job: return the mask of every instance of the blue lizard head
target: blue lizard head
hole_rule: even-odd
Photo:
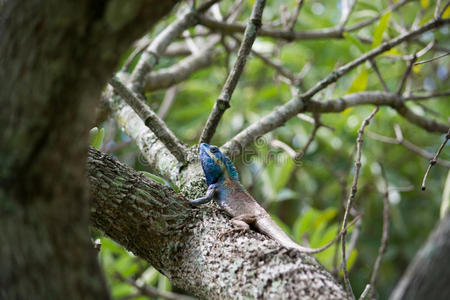
[[[227,156],[223,154],[217,146],[210,145],[205,143],[201,143],[199,150],[200,159],[206,180],[208,186],[214,183],[222,182],[228,177],[235,180],[239,180],[237,171],[231,161]]]

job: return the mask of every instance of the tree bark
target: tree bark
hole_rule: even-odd
[[[94,149],[89,149],[88,167],[92,201],[91,218],[93,225],[118,242],[128,250],[145,259],[170,279],[173,284],[201,298],[208,299],[241,299],[245,298],[284,299],[345,299],[349,298],[341,286],[314,258],[294,250],[285,249],[272,240],[256,232],[222,234],[232,228],[228,218],[213,205],[206,205],[199,208],[193,208],[182,195],[176,193],[171,189],[152,180]]]
[[[392,300],[417,300],[422,299],[445,300],[450,299],[450,286],[449,282],[450,278],[450,214],[448,214],[439,224],[420,251],[419,251],[395,289],[390,298]]]
[[[89,211],[85,168],[88,132],[101,90],[113,71],[120,56],[132,42],[159,19],[170,11],[176,1],[94,1],[84,0],[78,1],[7,1],[2,7],[0,19],[0,121],[2,125],[0,153],[0,245],[0,299],[63,299],[69,296],[75,299],[101,299],[109,297],[88,233]]]

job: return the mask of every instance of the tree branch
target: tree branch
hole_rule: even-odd
[[[445,133],[449,128],[449,126],[416,114],[407,108],[402,101],[412,100],[416,97],[403,98],[396,94],[376,91],[374,92],[363,92],[346,95],[338,99],[322,101],[310,100],[307,102],[298,102],[295,97],[287,103],[277,108],[273,112],[254,123],[242,131],[232,139],[222,146],[222,149],[228,153],[239,154],[241,150],[254,141],[255,138],[264,134],[282,125],[286,121],[299,113],[304,112],[329,113],[340,112],[350,107],[361,105],[381,105],[390,106],[397,110],[403,117],[412,123],[425,129],[431,132],[440,132]],[[427,96],[421,96],[421,100],[425,100]],[[430,94],[430,99],[434,96]]]
[[[359,172],[361,167],[361,163],[362,147],[364,130],[366,126],[368,126],[370,122],[378,111],[380,106],[377,106],[368,117],[366,117],[362,123],[358,133],[356,154],[354,166],[354,175],[351,189],[347,201],[343,219],[342,224],[342,230],[346,229],[349,213],[353,205],[353,204],[357,190],[357,185],[359,178]],[[353,292],[348,278],[347,270],[347,266],[345,244],[345,239],[346,233],[345,231],[341,237],[342,257],[342,262],[345,286],[348,292],[353,296]]]
[[[170,279],[174,285],[205,299],[233,298],[237,295],[246,295],[251,298],[270,298],[285,294],[287,298],[318,299],[349,299],[341,286],[312,258],[304,254],[282,248],[274,241],[254,231],[243,234],[233,234],[223,239],[218,238],[220,234],[232,228],[228,218],[214,207],[206,206],[201,209],[191,208],[187,200],[167,187],[155,182],[111,158],[91,148],[89,152],[88,166],[91,200],[91,221],[94,226],[135,254],[145,259]]]
[[[316,30],[309,30],[297,31],[276,29],[266,26],[262,26],[258,33],[259,36],[279,39],[283,39],[287,41],[300,40],[327,39],[328,38],[343,38],[343,33],[358,30],[371,24],[377,21],[382,15],[388,11],[393,11],[404,5],[404,4],[410,0],[403,0],[389,7],[375,17],[344,29],[338,27],[318,29]],[[198,15],[198,20],[200,24],[213,30],[216,30],[226,34],[241,33],[245,31],[245,25],[238,23],[229,23],[217,21],[202,15]]]
[[[244,37],[239,49],[237,58],[230,73],[229,74],[220,94],[209,116],[200,138],[200,142],[204,142],[209,143],[213,136],[220,120],[226,109],[230,107],[230,102],[232,95],[245,66],[247,59],[257,35],[258,31],[261,26],[261,21],[263,12],[265,5],[265,0],[256,0],[253,6],[252,11],[245,30]]]
[[[138,99],[138,96],[121,83],[119,79],[113,78],[110,82],[116,92],[131,106],[144,122],[145,125],[151,129],[153,133],[157,136],[172,154],[176,157],[179,162],[183,163],[187,163],[186,148],[176,137],[173,133],[159,117],[145,104],[143,99]]]
[[[445,136],[444,140],[437,151],[433,158],[431,159],[428,167],[424,176],[422,183],[421,189],[424,191],[426,188],[426,181],[432,167],[432,166],[436,164],[438,157],[447,143],[450,138],[450,128],[449,130]]]
[[[189,78],[191,74],[203,68],[210,66],[214,61],[218,52],[213,50],[218,41],[218,39],[213,38],[198,54],[194,54],[167,68],[145,74],[144,87],[145,91],[151,91],[168,88]]]
[[[395,126],[396,130],[396,138],[392,138],[380,135],[376,133],[369,131],[367,131],[367,135],[371,138],[385,143],[402,145],[403,146],[408,149],[420,155],[421,156],[430,160],[435,156],[431,153],[426,151],[407,140],[402,137],[404,136],[401,136],[397,135],[397,131],[401,129],[397,125]],[[446,167],[450,167],[450,161],[443,160],[439,159],[437,159],[437,164],[439,164]]]

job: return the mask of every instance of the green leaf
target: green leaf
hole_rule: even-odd
[[[337,215],[337,209],[335,208],[328,208],[320,213],[320,215],[315,219],[314,223],[314,227],[317,227],[321,225],[322,224],[326,224],[331,220]]]
[[[104,128],[101,128],[99,131],[97,127],[95,127],[91,129],[90,134],[91,138],[90,141],[90,145],[98,150],[99,150],[102,144],[104,138],[105,132]]]
[[[281,190],[286,184],[291,177],[291,173],[295,165],[294,160],[286,155],[284,155],[283,158],[287,158],[282,160],[286,161],[282,165],[278,165],[276,170],[275,173],[276,178],[273,178],[275,182],[275,191],[277,192]]]
[[[360,69],[359,73],[353,81],[347,93],[348,94],[349,94],[366,90],[369,73],[368,69],[364,66],[363,65]]]
[[[429,4],[429,0],[420,0],[420,3],[423,9],[427,9],[428,8],[430,3]]]
[[[363,45],[361,41],[353,35],[349,33],[343,33],[344,38],[350,42],[357,47],[360,51],[362,53],[366,52],[366,48],[365,45]]]
[[[375,29],[373,39],[372,48],[376,48],[377,47],[381,44],[383,37],[383,35],[386,30],[388,26],[391,15],[391,11],[390,11],[386,13],[380,18],[380,19]]]
[[[156,175],[145,171],[141,171],[141,173],[142,173],[146,176],[155,181],[164,185],[167,185],[167,183],[165,179]]]
[[[310,228],[311,228],[312,224],[315,219],[319,215],[319,211],[316,210],[312,208],[305,213],[301,216],[298,217],[294,224],[293,233],[296,240],[296,241],[300,242],[305,232]]]
[[[277,217],[273,215],[271,215],[271,217],[278,226],[285,232],[289,235],[290,234],[290,230],[289,226],[288,226]]]

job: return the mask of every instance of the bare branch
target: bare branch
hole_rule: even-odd
[[[173,40],[182,34],[185,29],[197,24],[196,12],[189,10],[163,30],[150,44],[144,51],[131,76],[132,90],[142,94],[144,83],[144,78],[153,68],[158,62],[162,54]],[[214,0],[212,1],[208,1],[198,8],[198,12],[204,12],[219,0]]]
[[[318,39],[337,38],[343,38],[343,33],[358,30],[375,22],[387,11],[393,11],[405,4],[409,0],[404,0],[396,3],[385,10],[373,18],[354,25],[344,29],[338,27],[313,30],[296,31],[279,29],[264,26],[259,30],[258,35],[268,37],[289,41],[298,40]],[[238,23],[229,23],[217,21],[207,17],[200,15],[198,17],[200,24],[214,30],[216,30],[226,34],[241,33],[245,31],[245,25]]]
[[[323,101],[310,100],[307,102],[302,102],[295,98],[274,110],[274,111],[248,127],[242,131],[232,139],[221,147],[228,153],[238,154],[244,148],[249,144],[253,142],[255,138],[264,134],[280,126],[292,117],[301,112],[314,112],[321,113],[340,112],[352,106],[365,105],[384,105],[393,107],[406,119],[412,123],[425,129],[431,132],[447,132],[449,126],[416,114],[409,110],[403,103],[407,100],[396,94],[376,91],[377,92],[363,92],[346,95],[339,99]],[[408,100],[416,99],[416,97],[421,97],[421,100],[426,100],[426,96],[409,96]],[[428,99],[434,96],[430,94]]]
[[[158,116],[163,120],[164,120],[166,116],[176,97],[178,90],[177,91],[177,86],[173,86],[166,90],[165,96],[157,113]]]
[[[122,276],[119,272],[114,273],[114,277],[121,281],[129,284],[137,289],[141,294],[151,298],[161,298],[169,300],[194,300],[197,299],[189,296],[171,292],[165,291],[161,291],[154,287],[149,285],[147,285],[142,282],[138,282],[130,278],[126,278]]]
[[[273,60],[269,58],[265,55],[258,52],[252,49],[251,54],[260,59],[267,65],[273,68],[274,69],[283,76],[291,81],[292,84],[296,85],[302,79],[298,76],[297,76],[290,71],[285,67],[282,65],[280,61],[275,59]],[[230,35],[237,43],[241,44],[242,42],[239,38],[234,35]]]
[[[414,54],[408,59],[408,63],[407,68],[403,75],[397,90],[397,94],[399,94],[400,95],[410,74],[412,69],[412,67],[417,58],[417,56],[418,55]]]
[[[442,92],[434,92],[429,94],[423,95],[412,95],[404,96],[404,100],[407,101],[411,100],[412,101],[417,101],[426,100],[431,98],[444,97],[450,96],[450,91],[446,91]]]
[[[443,54],[436,57],[430,59],[417,62],[414,63],[414,65],[418,65],[423,64],[437,60],[450,54],[450,52],[447,52]]]
[[[400,115],[402,115],[405,119],[414,124],[421,127],[430,132],[438,132],[445,133],[449,128],[449,126],[445,124],[438,122],[437,121],[428,119],[425,117],[417,114],[412,111],[404,105],[400,105],[396,107],[394,107]]]
[[[334,38],[341,38],[342,35],[339,29],[335,28],[328,28],[315,30],[295,31],[291,31],[279,29],[271,28],[264,26],[259,30],[258,35],[261,36],[270,37],[278,39],[283,39],[288,41],[297,40],[313,39]],[[199,16],[199,23],[213,30],[216,30],[226,34],[241,33],[245,31],[245,25],[238,23],[227,23],[214,20],[204,16]]]
[[[402,136],[397,133],[401,129],[397,124],[394,126],[396,133],[396,138],[392,138],[380,135],[371,131],[367,131],[367,135],[371,138],[385,143],[401,145],[425,158],[430,159],[434,158],[434,154],[426,151],[407,140],[402,137]],[[443,160],[438,158],[436,163],[446,167],[450,167],[450,161]]]
[[[185,155],[187,151],[185,146],[179,141],[173,133],[159,117],[144,103],[145,99],[139,99],[137,94],[135,94],[123,84],[117,78],[113,78],[110,82],[116,92],[131,106],[144,122],[146,126],[150,128],[155,135],[160,139],[171,153],[176,157],[178,161],[184,163],[188,161]]]
[[[344,214],[342,225],[342,229],[346,228],[349,214],[351,208],[352,208],[355,197],[357,190],[357,186],[361,165],[362,147],[364,130],[369,124],[372,119],[379,110],[379,106],[377,106],[371,113],[369,116],[364,119],[359,130],[358,131],[358,135],[356,147],[357,147],[354,168],[354,175],[352,185],[349,196],[347,200],[346,208]],[[346,234],[345,231],[341,237],[342,255],[342,262],[344,278],[344,283],[345,287],[349,294],[353,295],[352,289],[348,278],[345,245],[345,238]]]
[[[243,40],[239,49],[237,58],[217,100],[209,116],[200,138],[200,142],[204,142],[209,143],[213,136],[223,114],[230,106],[230,102],[232,95],[245,66],[249,54],[256,37],[261,24],[262,15],[265,5],[265,0],[256,0],[252,9],[251,15],[248,21]]]
[[[450,128],[445,136],[443,143],[441,145],[435,155],[430,161],[429,165],[427,169],[423,179],[421,188],[423,192],[426,188],[426,181],[432,167],[432,166],[436,164],[438,156],[439,156],[445,146],[447,142],[450,138]]]
[[[368,283],[360,296],[359,300],[364,300],[368,294],[371,289],[370,283],[369,285]]]
[[[344,28],[350,16],[357,1],[358,0],[342,0],[341,3],[342,9],[341,7],[342,13],[339,25],[337,26],[340,28]]]
[[[304,0],[297,0],[297,4],[294,12],[290,18],[289,18],[287,26],[287,30],[292,31],[293,31],[294,28],[298,18],[300,12],[304,2]]]
[[[305,145],[302,150],[295,155],[295,159],[297,162],[301,160],[309,148],[316,135],[318,130],[322,125],[322,123],[320,119],[320,115],[318,114],[314,114],[314,126],[312,131]]]
[[[387,86],[385,81],[384,80],[378,67],[374,59],[370,59],[369,61],[378,78],[380,82],[383,87],[384,91],[389,92],[389,90]]]
[[[399,1],[386,8],[386,9],[381,12],[376,16],[372,18],[351,26],[347,28],[346,29],[345,31],[349,32],[353,31],[358,30],[371,24],[379,20],[382,16],[388,12],[392,12],[396,10],[408,2],[410,0],[402,0],[404,1]]]
[[[194,54],[167,68],[148,73],[144,78],[144,91],[152,91],[160,89],[164,89],[174,85],[183,81],[190,77],[190,75],[199,70],[210,66],[215,60],[217,53],[214,48],[218,41],[218,38],[213,38],[198,54]]]
[[[389,237],[389,190],[388,183],[386,175],[385,170],[382,164],[380,163],[382,177],[384,185],[383,189],[383,227],[382,231],[381,244],[378,253],[378,255],[375,262],[370,280],[371,294],[373,294],[375,290],[375,285],[377,277],[378,272],[384,255],[386,251]]]

